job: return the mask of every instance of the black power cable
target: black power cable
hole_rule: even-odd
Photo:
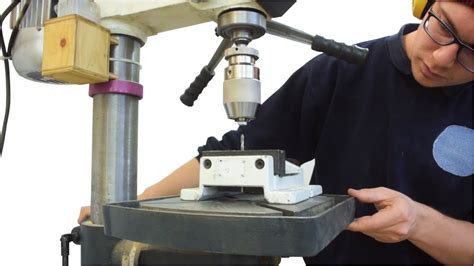
[[[19,16],[15,24],[10,37],[8,47],[6,47],[5,42],[3,35],[3,23],[6,18],[12,11],[22,0],[14,0],[6,9],[2,14],[0,18],[0,42],[1,50],[3,57],[5,72],[6,91],[5,94],[6,99],[4,117],[2,126],[2,130],[0,133],[0,156],[2,156],[5,139],[8,121],[10,109],[11,97],[11,89],[10,72],[9,61],[8,61],[11,56],[11,51],[16,40],[19,30],[20,23],[23,19],[30,4],[31,0],[27,0],[24,4]]]
[[[80,245],[80,228],[79,226],[72,229],[71,233],[62,235],[60,239],[61,245],[62,265],[63,266],[68,266],[69,264],[69,258],[68,260],[69,254],[69,243],[72,242],[78,245]]]

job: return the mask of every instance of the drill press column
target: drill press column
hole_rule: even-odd
[[[120,44],[111,48],[110,71],[118,76],[118,80],[96,85],[91,85],[91,96],[93,96],[93,138],[92,163],[91,219],[94,224],[103,224],[103,214],[102,209],[103,205],[113,202],[135,200],[137,193],[137,147],[138,125],[138,102],[141,97],[136,91],[142,89],[139,83],[139,74],[140,42],[132,37],[121,35],[115,35]]]

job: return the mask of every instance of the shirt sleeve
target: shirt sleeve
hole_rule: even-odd
[[[241,127],[236,130],[230,131],[223,135],[220,141],[213,137],[208,138],[206,144],[198,148],[199,155],[197,156],[198,160],[204,150],[240,150],[240,134],[245,133],[245,145],[247,150],[268,149],[278,149],[286,151],[286,157],[302,164],[314,158],[317,144],[332,95],[337,73],[337,60],[325,55],[320,55],[307,63],[293,74],[282,87],[263,103],[257,113],[256,119]]]

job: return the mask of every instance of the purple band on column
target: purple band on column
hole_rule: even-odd
[[[90,84],[89,92],[89,96],[93,97],[94,95],[99,94],[115,93],[118,94],[125,94],[138,97],[139,99],[143,99],[143,87],[141,84],[129,81],[121,80],[110,80],[110,81],[103,83],[94,84]]]

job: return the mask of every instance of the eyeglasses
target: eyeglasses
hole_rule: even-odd
[[[467,70],[472,73],[474,73],[474,52],[472,47],[466,44],[461,41],[450,27],[450,26],[440,19],[432,10],[432,7],[428,12],[428,17],[425,19],[423,27],[426,32],[434,42],[441,46],[446,46],[455,43],[459,45],[459,49],[457,53],[456,58],[457,62],[463,66]]]

